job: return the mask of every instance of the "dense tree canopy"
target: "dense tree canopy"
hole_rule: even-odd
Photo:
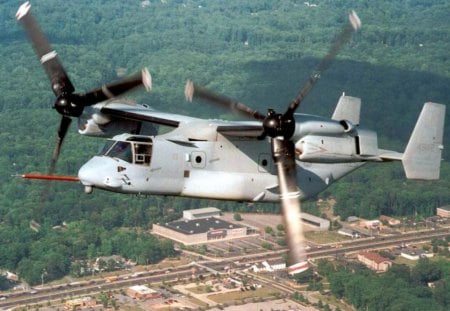
[[[424,101],[449,102],[450,69],[448,56],[450,4],[446,0],[432,1],[313,1],[318,6],[307,6],[301,1],[238,0],[96,1],[68,1],[42,0],[33,4],[33,12],[58,53],[77,90],[84,91],[116,78],[119,72],[132,73],[144,66],[149,67],[154,80],[153,93],[135,92],[129,97],[161,110],[211,118],[234,118],[229,113],[204,105],[183,103],[183,85],[188,78],[264,111],[268,106],[282,111],[326,53],[331,42],[344,23],[349,10],[356,9],[364,25],[300,107],[300,112],[330,115],[341,92],[362,98],[362,124],[378,131],[381,146],[402,151]],[[142,231],[157,221],[167,221],[179,216],[183,209],[208,205],[212,202],[159,197],[139,198],[96,191],[90,196],[84,195],[77,184],[48,184],[20,180],[10,176],[26,172],[43,172],[47,170],[59,117],[50,107],[54,99],[46,77],[21,28],[14,18],[18,3],[4,0],[0,5],[0,86],[0,136],[2,143],[0,166],[3,177],[0,182],[0,267],[18,271],[31,282],[39,282],[44,268],[48,279],[60,277],[68,271],[71,258],[88,258],[98,254],[117,253],[140,260],[155,261],[170,253],[170,245],[158,242]],[[441,180],[437,182],[406,181],[400,165],[368,165],[330,188],[320,196],[337,198],[336,215],[374,217],[381,214],[398,215],[431,215],[435,207],[450,203],[450,166],[446,160],[442,165]],[[80,137],[73,128],[63,148],[58,174],[75,174],[82,163],[97,152],[102,140]],[[246,205],[229,202],[213,202],[216,206],[235,211],[249,210]],[[250,207],[253,211],[277,211],[277,205],[256,205]],[[38,233],[29,229],[31,219],[42,225]],[[48,198],[42,203],[42,191],[50,186]],[[51,228],[64,222],[68,224],[61,232]],[[449,113],[448,108],[445,143],[448,146]],[[439,288],[444,289],[449,285],[444,278]],[[306,208],[314,212],[315,206],[306,204]],[[137,252],[139,247],[146,248],[147,253]],[[449,152],[445,149],[443,158],[447,160]]]
[[[361,270],[349,269],[342,265],[336,264],[333,266],[325,261],[319,262],[319,274],[326,277],[330,283],[330,291],[339,299],[343,298],[360,310],[445,310],[449,306],[450,292],[444,290],[448,289],[448,276],[450,265],[448,261],[432,261],[426,259],[420,259],[416,267],[410,268],[405,265],[394,265],[387,273],[380,275],[374,273],[365,268]],[[434,284],[430,288],[429,284]]]

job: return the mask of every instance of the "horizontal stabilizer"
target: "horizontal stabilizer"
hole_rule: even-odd
[[[346,120],[350,121],[352,124],[357,125],[360,123],[360,115],[361,99],[356,97],[347,96],[343,93],[338,102],[332,117],[332,119],[337,121]]]
[[[440,166],[443,147],[443,137],[445,117],[445,105],[428,102],[424,105],[410,139],[403,155],[402,161],[407,178],[412,179],[434,180],[439,178],[440,170]]]

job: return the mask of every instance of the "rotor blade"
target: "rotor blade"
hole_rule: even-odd
[[[297,190],[296,175],[295,150],[295,146],[293,142],[289,140],[284,140],[280,138],[272,138],[272,155],[277,169],[280,192],[281,208],[286,228],[286,234],[289,250],[290,264],[288,268],[288,273],[292,275],[302,272],[308,269],[308,265],[305,250],[305,246],[302,223],[300,217],[300,210],[299,191]]]
[[[48,175],[53,175],[54,172],[56,167],[57,160],[58,160],[61,149],[61,147],[64,141],[64,139],[66,135],[72,120],[68,117],[64,116],[61,119],[60,125],[57,134],[56,144],[53,152],[49,169]]]
[[[44,34],[41,30],[38,24],[30,12],[31,6],[29,2],[25,2],[19,9],[16,14],[16,19],[21,22],[29,38],[32,42],[33,47],[51,83],[52,89],[54,93],[57,97],[64,93],[70,93],[74,92],[74,88],[59,59],[55,50],[53,50]]]
[[[202,99],[208,102],[222,106],[222,107],[231,111],[236,114],[244,116],[248,118],[253,118],[259,120],[263,120],[266,116],[241,103],[224,96],[216,94],[209,90],[203,87],[201,87],[195,84],[190,80],[188,80],[185,87],[185,97],[187,101],[192,102],[193,98],[197,98]]]
[[[150,91],[152,87],[152,81],[151,76],[147,68],[143,68],[141,71],[131,76],[118,81],[106,84],[99,88],[90,91],[86,93],[78,94],[74,94],[75,100],[79,104],[86,106],[92,105],[118,96],[135,88],[140,86],[144,86],[147,91]]]
[[[335,40],[327,54],[322,60],[316,70],[309,78],[307,82],[295,98],[290,104],[287,111],[286,110],[285,116],[293,114],[303,100],[308,94],[324,72],[329,68],[333,60],[343,46],[345,44],[350,40],[352,33],[361,27],[361,22],[355,11],[352,11],[349,15],[349,21],[343,28],[341,32]]]

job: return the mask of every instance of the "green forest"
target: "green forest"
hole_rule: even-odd
[[[184,102],[184,83],[188,79],[263,111],[272,108],[282,111],[307,80],[346,21],[347,12],[354,9],[362,20],[362,29],[356,33],[302,104],[298,112],[330,116],[341,93],[362,98],[361,124],[378,131],[380,148],[403,150],[424,102],[430,101],[447,104],[450,98],[450,5],[447,0],[355,1],[316,0],[309,7],[302,1],[243,0],[79,1],[40,0],[31,3],[33,13],[56,50],[77,91],[86,91],[118,77],[118,72],[134,73],[144,66],[149,68],[153,78],[153,92],[137,91],[126,96],[160,110],[207,118],[236,118],[227,112],[199,103]],[[101,255],[119,254],[142,262],[155,262],[174,253],[171,243],[157,241],[145,231],[154,223],[180,217],[182,210],[214,205],[225,210],[278,212],[278,206],[272,204],[248,206],[242,203],[162,197],[137,197],[97,191],[88,196],[77,183],[47,183],[19,179],[16,174],[47,171],[60,117],[51,107],[55,99],[49,82],[22,29],[14,17],[20,2],[8,0],[0,2],[0,136],[2,143],[0,157],[0,268],[17,272],[31,284],[38,284],[45,268],[47,281],[70,273],[72,259],[91,259]],[[450,180],[449,149],[444,149],[440,181],[424,182],[406,180],[400,164],[367,165],[327,189],[320,198],[336,198],[335,213],[343,218],[352,215],[370,218],[382,215],[426,217],[433,214],[436,207],[450,204]],[[73,125],[58,162],[57,174],[75,175],[81,165],[97,152],[104,140],[79,136]],[[444,145],[449,145],[450,109],[447,109]],[[313,199],[304,205],[309,212],[319,214]],[[40,224],[39,233],[30,229],[31,219]],[[65,223],[64,230],[52,229]]]
[[[317,274],[303,277],[301,281],[309,283],[308,287],[324,292],[324,283],[329,283],[330,292],[338,299],[344,298],[358,310],[375,310],[379,311],[398,310],[434,310],[438,311],[447,310],[450,306],[450,264],[448,260],[431,260],[427,258],[421,258],[413,268],[402,264],[393,265],[386,273],[378,275],[360,263],[342,262],[338,260],[333,262],[323,259],[318,260]],[[294,293],[293,298],[300,301],[305,301],[305,297],[298,293]]]

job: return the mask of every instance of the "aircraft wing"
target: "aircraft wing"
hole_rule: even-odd
[[[178,127],[182,124],[189,123],[195,121],[202,120],[202,119],[181,115],[164,112],[157,111],[149,107],[144,106],[140,105],[130,105],[122,103],[112,102],[105,105],[100,109],[101,113],[102,113],[116,117],[136,121],[150,122],[156,124],[174,127]]]
[[[148,122],[173,127],[177,127],[194,122],[206,122],[211,126],[215,126],[218,132],[226,136],[243,137],[257,137],[261,136],[263,129],[262,124],[257,121],[235,121],[209,120],[170,113],[158,111],[146,106],[138,105],[131,105],[124,103],[110,102],[100,108],[100,112],[104,114],[119,118],[142,122]]]

